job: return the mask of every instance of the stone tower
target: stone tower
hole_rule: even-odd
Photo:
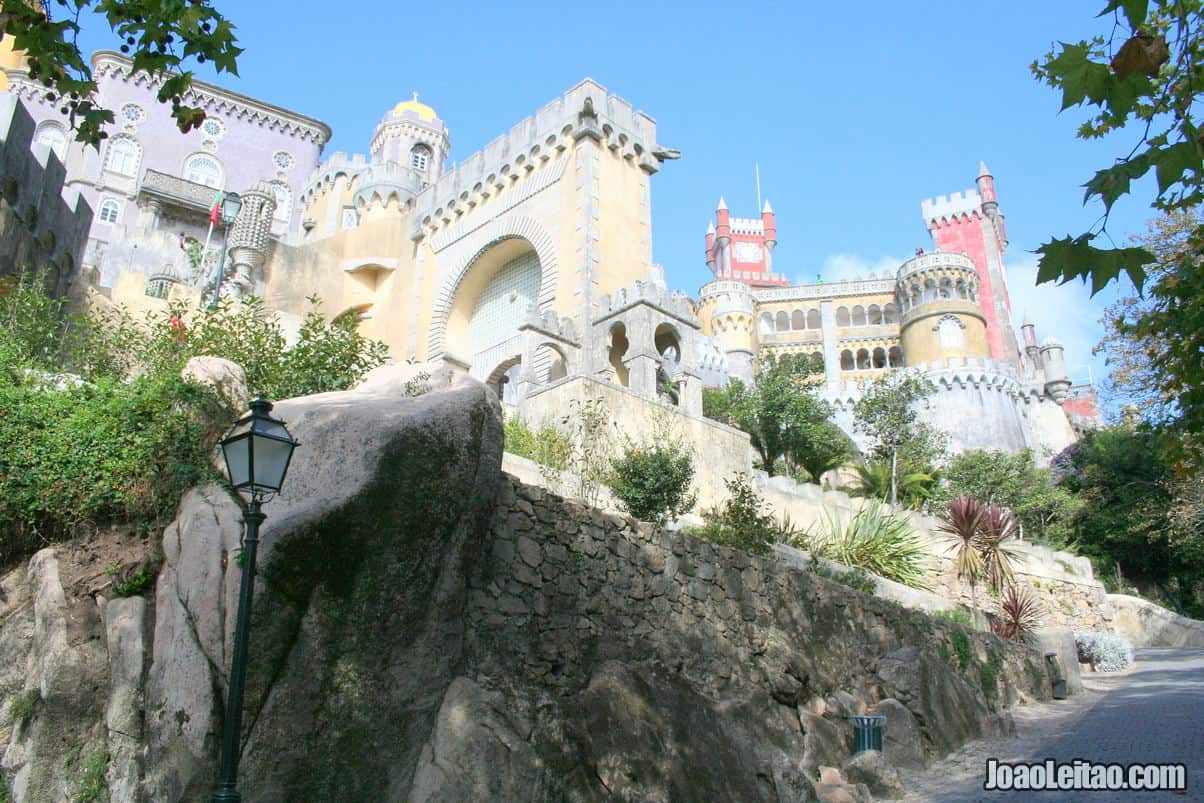
[[[450,146],[447,128],[433,108],[420,102],[416,91],[411,100],[400,102],[384,115],[374,132],[370,145],[372,162],[396,163],[410,173],[417,186],[411,193],[418,191],[433,183],[441,175]]]
[[[896,297],[900,312],[901,340],[907,366],[937,362],[944,365],[950,357],[989,357],[989,326],[981,308],[979,277],[975,263],[970,257],[955,253],[938,252],[914,256],[900,267],[896,288]]]
[[[746,383],[752,383],[758,343],[756,324],[756,303],[748,284],[742,281],[727,280],[712,282],[702,288],[698,308],[698,317],[704,327],[717,341],[726,358],[727,371],[729,375]]]
[[[706,261],[716,280],[736,280],[755,287],[773,287],[789,285],[787,278],[772,271],[772,255],[777,243],[775,215],[767,199],[758,218],[732,218],[724,200],[720,198],[715,215],[715,222],[710,225],[706,237]]]
[[[930,232],[935,250],[965,255],[972,260],[978,277],[978,304],[985,321],[990,358],[1019,367],[1019,351],[1012,323],[1003,257],[1008,243],[1004,216],[999,211],[993,177],[985,164],[980,162],[975,188],[922,201],[922,214]]]

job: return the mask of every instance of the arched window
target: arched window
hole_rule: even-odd
[[[795,330],[802,330],[807,328],[804,313],[800,310],[794,310],[791,314],[791,328]]]
[[[410,153],[410,166],[415,169],[424,172],[428,171],[432,160],[432,153],[430,148],[424,144],[418,144],[413,147]]]
[[[102,201],[98,209],[97,218],[100,222],[108,224],[114,224],[119,221],[120,213],[120,204],[115,200],[110,198]]]
[[[133,177],[137,175],[140,161],[141,150],[136,141],[128,137],[116,137],[110,142],[106,164],[106,170],[116,174]]]
[[[66,131],[62,125],[52,121],[46,121],[39,124],[35,132],[34,141],[49,147],[56,154],[61,162],[64,158],[68,141]]]
[[[965,348],[964,324],[954,316],[946,315],[941,318],[936,327],[939,344],[942,349],[949,349],[960,350]]]
[[[810,373],[815,374],[822,374],[825,370],[824,358],[822,352],[816,351],[810,354],[809,359],[809,365]]]
[[[774,320],[772,314],[768,312],[765,312],[760,315],[760,334],[765,335],[774,333]]]
[[[937,300],[937,287],[935,281],[931,279],[926,279],[924,287],[924,301],[928,302]]]
[[[968,299],[968,292],[966,284],[964,281],[959,280],[956,284],[956,297],[960,299]]]
[[[812,309],[807,312],[807,328],[817,330],[821,329],[821,316],[819,310],[815,309]]]
[[[888,303],[883,308],[883,324],[897,324],[899,319],[898,316],[898,307],[893,303]]]
[[[852,350],[845,350],[841,352],[840,364],[841,370],[846,371],[854,370],[855,365]]]
[[[868,370],[871,366],[871,360],[869,351],[863,348],[858,350],[856,356],[857,370]]]
[[[848,327],[850,324],[850,315],[847,307],[841,306],[836,310],[836,325],[839,327]]]
[[[865,309],[862,306],[858,305],[852,309],[852,326],[865,326],[867,322]]]
[[[942,280],[938,293],[938,297],[941,299],[948,299],[953,297],[952,281],[947,278]]]
[[[290,188],[286,184],[279,182],[273,182],[271,185],[273,193],[275,197],[276,207],[274,214],[274,221],[288,222],[291,218],[292,208],[292,196]]]
[[[883,369],[887,367],[887,354],[885,349],[881,347],[878,347],[873,350],[872,358],[873,362],[873,368],[878,369]]]
[[[189,158],[185,164],[183,177],[188,181],[217,189],[222,186],[223,173],[221,165],[214,157],[203,154],[198,154]]]
[[[878,305],[869,305],[867,312],[867,323],[870,325],[879,325],[883,323],[882,311]]]
[[[777,312],[776,319],[776,331],[780,332],[789,330],[789,319],[788,315],[785,311]]]
[[[904,366],[903,353],[901,347],[896,345],[890,348],[888,354],[888,359],[889,367],[894,368],[899,368]]]

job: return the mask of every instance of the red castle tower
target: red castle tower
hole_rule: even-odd
[[[922,214],[932,237],[933,246],[941,251],[965,254],[973,260],[979,277],[979,305],[985,319],[990,357],[1019,366],[1020,354],[1013,327],[1003,257],[1008,242],[1004,216],[999,212],[993,177],[984,162],[980,162],[976,188],[922,201]]]
[[[790,284],[785,277],[772,271],[772,254],[777,242],[775,218],[770,202],[766,200],[759,218],[732,218],[725,202],[721,197],[716,212],[716,221],[709,226],[706,236],[706,261],[717,280],[738,280],[755,287],[784,286]]]

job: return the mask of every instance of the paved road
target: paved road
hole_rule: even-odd
[[[1023,801],[1038,800],[1107,803],[1123,801],[1204,801],[1204,650],[1152,649],[1138,650],[1136,668],[1081,718],[1071,733],[1062,735],[1026,760],[1037,762],[1050,758],[1066,762],[1081,759],[1104,763],[1184,763],[1187,767],[1187,794],[1141,792],[984,792],[981,780],[931,799],[940,803],[961,803],[965,801]]]

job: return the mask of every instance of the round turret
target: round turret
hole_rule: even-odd
[[[989,351],[986,334],[986,324],[978,302],[978,277],[973,261],[965,255],[940,252],[914,256],[899,268],[896,285],[896,296],[901,314],[901,341],[908,365],[937,362],[942,363],[950,357],[988,357]]]
[[[433,108],[418,101],[417,92],[411,100],[398,103],[385,114],[375,131],[371,142],[370,151],[374,162],[392,162],[412,170],[418,175],[422,187],[434,182],[442,172],[444,163],[450,147],[450,142],[446,127]]]
[[[748,383],[752,381],[757,344],[755,303],[749,285],[743,282],[730,280],[711,282],[702,288],[699,295],[698,316],[704,334],[715,337],[719,341],[727,359],[727,367],[730,375]]]
[[[1045,374],[1045,391],[1059,405],[1067,399],[1071,385],[1065,363],[1064,354],[1064,348],[1061,342],[1052,337],[1046,339],[1040,347],[1040,351]]]

